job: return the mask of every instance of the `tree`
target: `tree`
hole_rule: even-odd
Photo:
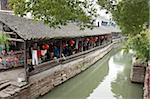
[[[136,57],[142,59],[142,61],[146,61],[150,60],[150,42],[149,44],[150,40],[150,36],[147,35],[149,34],[148,31],[144,31],[142,32],[141,33],[131,37],[130,35],[128,39],[129,40],[127,40],[125,48],[126,50],[130,49],[134,49],[132,50],[136,51]]]
[[[84,26],[90,27],[92,24],[92,17],[97,14],[94,13],[96,13],[96,9],[93,8],[91,3],[86,0],[83,1],[79,0],[10,0],[9,3],[10,7],[14,10],[15,14],[16,14],[20,16],[25,16],[29,11],[32,15],[32,16],[35,20],[39,20],[42,21],[47,24],[51,27],[60,27],[61,25],[65,25],[70,22],[75,22],[80,23],[80,26],[86,27]]]
[[[149,0],[98,0],[98,3],[103,6],[102,7],[106,9],[111,13],[113,18],[118,25],[119,25],[121,29],[123,34],[125,34],[128,38],[127,42],[126,43],[126,49],[132,49],[136,52],[136,56],[139,58],[143,58],[142,59],[147,61],[150,60],[150,46],[149,42],[150,40],[148,37],[149,31],[146,31],[145,25],[146,26],[149,22],[149,5],[148,7]]]
[[[0,36],[0,44],[7,44],[8,42],[8,38],[9,36],[5,34],[1,33]]]
[[[47,24],[51,27],[55,27],[58,26],[65,25],[69,22],[78,22],[83,26],[88,26],[92,24],[93,20],[92,16],[96,16],[96,10],[93,6],[92,2],[87,2],[91,0],[9,0],[9,4],[12,9],[14,10],[15,14],[22,16],[26,15],[28,12],[32,13],[33,18],[36,20],[40,20],[45,21],[43,22]],[[143,25],[149,22],[149,8],[148,4],[149,0],[97,0],[98,3],[101,7],[101,9],[106,9],[112,14],[113,18],[120,27],[122,31],[124,34],[133,36],[138,33],[139,33],[144,30]]]
[[[140,33],[141,31],[146,30],[143,27],[144,24],[148,24],[149,20],[149,10],[148,1],[150,0],[121,0],[117,2],[116,0],[99,0],[99,4],[102,5],[103,5],[104,8],[111,12],[112,16],[115,21],[120,27],[122,31],[124,34],[133,36]]]

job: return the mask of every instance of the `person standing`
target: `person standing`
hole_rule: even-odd
[[[38,65],[38,61],[37,48],[37,44],[36,42],[33,46],[32,51],[32,65]]]
[[[54,46],[54,57],[55,57],[59,58],[60,56],[60,49],[56,46]]]

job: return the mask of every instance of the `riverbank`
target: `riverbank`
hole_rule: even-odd
[[[147,62],[143,63],[137,62],[139,61],[134,59],[136,58],[133,58],[132,61],[132,66],[130,76],[131,82],[136,83],[141,83],[139,84],[144,85],[143,92],[144,90],[143,94],[144,92],[143,96],[143,99],[150,99],[150,63],[147,64]]]
[[[0,93],[0,95],[1,99],[34,99],[40,96],[45,94],[51,90],[56,86],[64,82],[78,74],[83,71],[90,67],[90,66],[103,57],[113,48],[113,43],[106,46],[104,48],[98,49],[94,51],[87,54],[81,58],[64,64],[59,64],[59,65],[55,67],[45,71],[32,76],[29,79],[29,84],[25,86],[22,86],[25,84],[10,84],[12,85],[8,87],[3,89]]]
[[[144,82],[144,99],[150,99],[150,63],[149,61],[148,66],[146,69],[145,77]]]
[[[143,85],[139,84],[131,83],[129,73],[130,75],[130,72],[132,64],[131,59],[132,55],[129,53],[123,54],[123,53],[122,49],[121,51],[119,46],[118,48],[115,47],[104,57],[98,61],[85,71],[76,76],[60,85],[56,87],[51,91],[47,94],[37,99],[142,99],[143,95]]]

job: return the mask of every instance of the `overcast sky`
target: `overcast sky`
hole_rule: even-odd
[[[106,14],[106,10],[100,10],[100,6],[95,2],[98,0],[88,0],[92,2],[93,2],[93,6],[97,9],[97,13],[102,17],[106,19],[110,19],[111,14],[110,16],[110,14]],[[31,18],[31,13],[28,13],[27,16],[29,18]],[[25,0],[27,1],[29,0]],[[80,0],[82,1],[84,0]]]
[[[95,2],[94,4],[96,9],[97,7],[97,13],[102,17],[107,18],[105,19],[110,19],[110,14],[106,14],[106,10],[100,10],[100,5],[96,4],[96,2],[97,0],[90,0],[93,1]]]

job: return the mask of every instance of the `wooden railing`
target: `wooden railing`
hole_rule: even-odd
[[[105,44],[91,49],[81,52],[75,54],[67,57],[66,56],[64,60],[64,58],[60,58],[55,60],[53,60],[39,64],[38,66],[34,66],[34,70],[31,72],[29,72],[29,74],[30,76],[41,72],[47,70],[60,64],[64,64],[72,61],[75,60],[82,58],[84,58],[87,54],[99,49],[101,49],[111,44],[111,42],[109,42]]]

